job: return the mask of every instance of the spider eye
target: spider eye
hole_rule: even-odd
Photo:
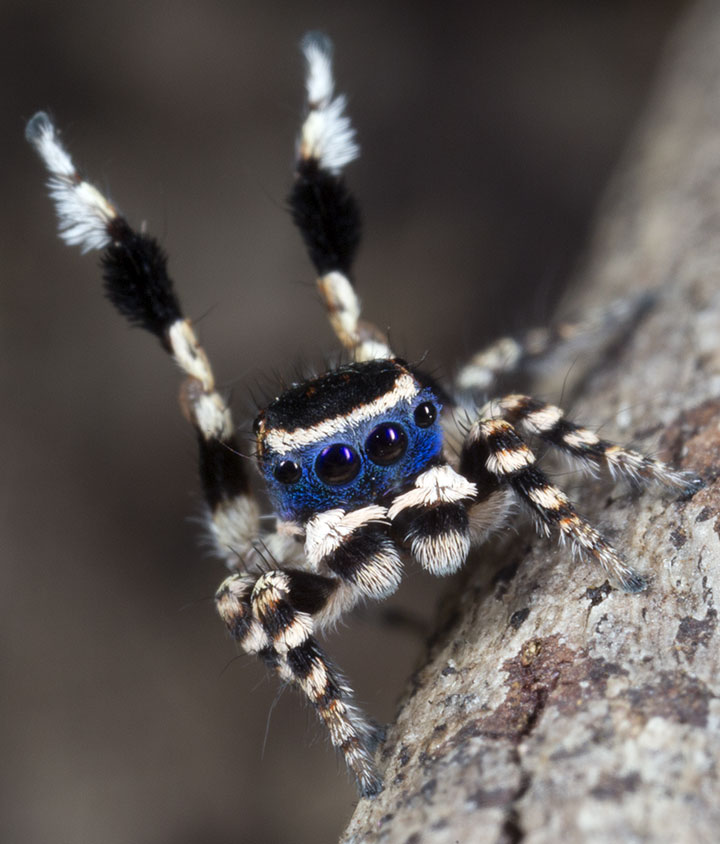
[[[374,429],[368,437],[365,444],[365,449],[369,458],[377,465],[386,466],[396,462],[404,455],[408,443],[407,436],[402,427],[391,423],[383,423]]]
[[[345,444],[333,444],[323,449],[316,459],[315,471],[322,482],[332,485],[338,485],[347,483],[356,477],[360,470],[361,464],[360,457],[353,448]]]
[[[415,409],[414,416],[415,423],[422,428],[430,427],[433,424],[437,417],[437,410],[434,404],[430,402],[426,402],[421,404]]]
[[[280,483],[288,485],[295,483],[299,480],[302,474],[300,465],[294,461],[290,460],[281,460],[274,468],[273,473],[275,477]]]

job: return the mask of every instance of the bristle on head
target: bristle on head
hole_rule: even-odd
[[[117,216],[116,208],[92,185],[80,178],[70,156],[61,143],[52,120],[45,112],[37,112],[28,123],[25,133],[27,139],[34,147],[43,161],[51,176],[48,186],[58,214],[60,235],[69,245],[80,245],[83,252],[104,248],[112,241],[107,227]]]
[[[301,46],[306,62],[306,85],[309,113],[303,124],[299,141],[298,157],[302,160],[316,160],[322,168],[336,174],[359,155],[359,148],[355,138],[355,131],[349,119],[344,113],[347,98],[343,95],[333,98],[334,84],[332,69],[332,41],[323,33],[311,32],[302,39]]]

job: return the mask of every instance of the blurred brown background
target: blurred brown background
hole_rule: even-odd
[[[166,2],[5,2],[0,7],[4,99],[1,324],[3,389],[1,518],[2,566],[0,841],[12,843],[205,844],[333,841],[352,809],[355,792],[307,709],[248,659],[235,657],[209,600],[225,570],[205,555],[198,538],[194,442],[176,407],[178,379],[154,341],[119,320],[100,294],[95,260],[59,243],[40,165],[22,139],[24,122],[38,107],[52,110],[78,163],[114,197],[128,217],[161,236],[188,315],[195,316],[221,381],[233,387],[236,418],[245,427],[255,410],[248,388],[261,395],[273,373],[291,374],[299,361],[318,361],[334,343],[312,287],[314,274],[284,210],[302,94],[302,65],[296,42],[307,28],[322,28],[335,39],[339,88],[348,92],[364,155],[348,174],[365,210],[365,240],[356,271],[368,316],[390,328],[396,349],[446,372],[489,337],[547,319],[563,290],[580,252],[595,203],[643,105],[664,42],[685,5],[681,0],[608,2],[334,3]],[[389,625],[380,608],[367,606],[334,635],[329,647],[373,717],[387,722],[423,647],[423,631]],[[449,587],[412,570],[391,606],[429,624],[437,598]]]

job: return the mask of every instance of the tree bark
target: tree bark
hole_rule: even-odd
[[[387,787],[376,799],[361,801],[342,839],[343,844],[486,842],[717,842],[720,819],[720,646],[715,591],[720,595],[720,500],[717,495],[720,443],[720,5],[709,1],[696,6],[675,38],[650,107],[603,208],[584,270],[574,286],[573,308],[592,308],[643,290],[661,289],[657,302],[619,349],[603,360],[583,386],[575,417],[604,424],[603,437],[633,442],[677,466],[698,472],[708,484],[688,502],[656,489],[638,493],[588,479],[575,501],[652,583],[646,592],[632,596],[610,586],[600,570],[526,531],[504,537],[481,552],[441,619],[425,665],[416,672],[380,755]]]

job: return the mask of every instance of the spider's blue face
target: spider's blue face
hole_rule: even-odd
[[[379,360],[349,365],[290,389],[270,404],[257,420],[258,457],[275,510],[282,518],[303,521],[315,513],[343,506],[354,508],[377,502],[409,485],[442,450],[442,433],[439,420],[441,405],[431,389],[422,387],[406,367],[398,360]]]

